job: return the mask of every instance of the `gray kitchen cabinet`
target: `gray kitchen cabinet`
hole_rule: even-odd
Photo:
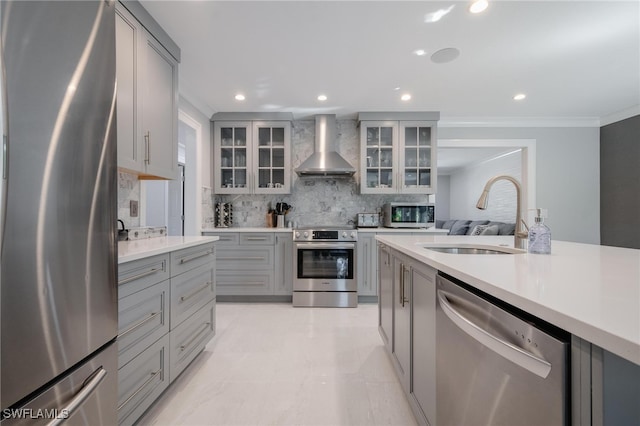
[[[402,387],[408,395],[409,391],[410,377],[410,351],[411,327],[410,323],[411,319],[411,279],[410,268],[406,257],[396,254],[393,258],[393,318],[392,357],[393,362]]]
[[[292,295],[293,289],[293,241],[291,232],[284,232],[280,233],[275,233],[275,240],[274,277],[274,295]]]
[[[118,334],[118,367],[120,368],[153,343],[169,332],[169,315],[170,281],[166,280],[120,299],[118,305],[118,321],[119,325]]]
[[[357,244],[357,262],[358,284],[358,296],[377,296],[377,272],[378,267],[375,236],[375,233],[359,233]]]
[[[380,334],[390,354],[392,349],[393,305],[393,267],[391,251],[385,245],[378,244],[378,262],[379,266],[378,285],[378,299],[379,319],[378,326]]]
[[[133,424],[202,350],[215,333],[215,247],[213,243],[204,243],[183,249],[144,258],[120,264],[118,270],[119,317],[118,350],[118,368],[119,424]]]
[[[215,248],[214,244],[203,244],[177,251],[171,252],[171,276],[176,276],[185,272],[204,265],[215,267]]]
[[[218,113],[213,115],[214,171],[214,192],[218,194],[289,194],[291,189],[291,127],[292,115],[287,113]]]
[[[359,114],[361,155],[360,161],[363,166],[360,185],[362,194],[432,194],[436,192],[437,170],[436,166],[437,124],[439,112],[389,113],[368,112]]]
[[[170,324],[172,330],[198,311],[215,298],[216,285],[214,277],[215,273],[213,264],[200,266],[171,278],[171,311]]]
[[[169,333],[165,335],[147,348],[128,363],[119,369],[118,374],[118,425],[133,425],[136,421],[153,403],[169,385]]]
[[[177,158],[177,117],[178,85],[178,64],[171,54],[159,43],[121,3],[116,4],[116,72],[118,81],[116,110],[118,119],[117,133],[118,137],[118,168],[139,175],[140,179],[176,179],[178,175]]]
[[[125,263],[118,266],[118,295],[119,299],[132,294],[153,285],[170,278],[169,265],[169,254],[161,254]]]
[[[436,353],[435,348],[436,330],[435,326],[436,312],[436,270],[418,262],[411,262],[412,307],[411,330],[411,356],[412,362],[411,367],[410,404],[420,424],[434,424],[436,417]]]
[[[206,236],[217,236],[221,239],[217,243],[220,247],[216,261],[216,283],[218,296],[292,296],[293,268],[292,262],[293,254],[293,245],[291,231],[278,232],[274,230],[269,232],[202,232]]]
[[[435,278],[438,271],[383,245],[378,245],[378,252],[380,269],[379,274],[379,330],[392,361],[394,368],[416,418],[419,424],[432,424],[436,417],[436,393],[435,332],[436,295]]]
[[[170,334],[170,382],[174,381],[191,362],[204,348],[208,342],[215,334],[215,301],[211,300],[195,313],[172,330]]]

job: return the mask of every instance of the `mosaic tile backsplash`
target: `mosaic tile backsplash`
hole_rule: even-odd
[[[136,175],[120,171],[118,173],[118,219],[120,219],[124,222],[126,230],[128,229],[140,226],[140,215],[133,217],[130,216],[130,201],[132,200],[140,202],[140,182]]]
[[[233,204],[234,227],[266,227],[266,214],[269,208],[274,208],[277,202],[284,202],[293,206],[284,221],[300,226],[311,225],[351,225],[356,221],[357,213],[378,211],[384,203],[395,201],[418,202],[428,202],[428,195],[388,195],[360,194],[359,188],[360,172],[360,138],[356,120],[337,120],[338,152],[356,168],[356,174],[350,178],[300,178],[292,171],[292,193],[285,195],[214,195],[210,188],[203,188],[202,218],[204,228],[214,227],[213,209],[216,202],[229,202]],[[315,120],[301,120],[292,122],[292,170],[297,167],[314,152]]]

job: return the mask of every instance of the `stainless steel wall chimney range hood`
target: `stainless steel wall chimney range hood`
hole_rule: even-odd
[[[353,176],[355,172],[355,168],[340,155],[336,149],[337,140],[336,129],[336,115],[317,115],[315,118],[315,152],[300,165],[295,171],[301,177],[319,176],[340,177],[348,177]]]

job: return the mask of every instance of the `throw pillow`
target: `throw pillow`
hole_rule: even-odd
[[[486,226],[484,230],[479,234],[481,235],[498,235],[500,229],[499,225],[484,225]]]
[[[471,235],[473,236],[482,235],[484,231],[488,228],[489,228],[489,225],[476,225],[472,230],[470,234]]]

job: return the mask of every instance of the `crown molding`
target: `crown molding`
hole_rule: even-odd
[[[483,127],[487,128],[492,127],[556,127],[601,127],[600,120],[598,117],[445,117],[440,119],[437,126],[442,128],[449,127]]]

